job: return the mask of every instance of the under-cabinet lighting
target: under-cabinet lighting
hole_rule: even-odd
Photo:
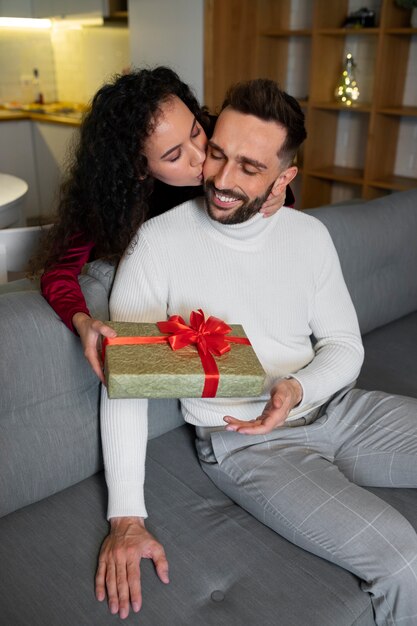
[[[4,28],[41,29],[51,29],[51,19],[18,18],[10,17],[0,17],[0,28]]]
[[[77,16],[79,15],[68,18],[54,19],[17,18],[11,17],[0,17],[0,28],[27,29],[52,29],[56,30],[67,29],[80,29],[85,26],[102,26],[104,22],[103,18],[99,16]]]
[[[62,18],[52,19],[52,28],[58,30],[63,29],[80,29],[86,26],[102,26],[104,22],[103,18],[99,16],[80,16],[71,16],[68,18]]]

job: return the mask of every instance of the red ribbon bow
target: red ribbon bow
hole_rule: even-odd
[[[191,344],[195,344],[198,350],[205,354],[209,353],[221,356],[230,350],[230,345],[225,337],[232,329],[223,321],[215,317],[211,316],[206,320],[202,310],[198,308],[198,311],[192,311],[190,318],[190,325],[186,324],[181,316],[177,315],[173,315],[166,321],[157,322],[157,326],[161,332],[169,334],[168,341],[174,351],[182,348]]]
[[[225,336],[233,330],[224,321],[211,315],[206,321],[203,310],[199,309],[190,314],[190,322],[188,326],[180,315],[171,316],[167,321],[157,322],[158,329],[170,336],[160,337],[127,337],[105,338],[103,342],[103,359],[105,347],[109,345],[123,345],[159,343],[168,342],[173,350],[178,350],[190,345],[195,345],[199,354],[205,374],[205,380],[202,397],[214,397],[217,392],[219,381],[219,371],[213,355],[220,356],[231,350],[230,342],[250,345],[250,341],[245,337]]]

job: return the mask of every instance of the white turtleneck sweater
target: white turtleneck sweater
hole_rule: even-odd
[[[265,218],[258,214],[243,224],[224,225],[210,219],[205,210],[203,198],[188,202],[148,221],[139,231],[137,244],[124,255],[117,272],[110,301],[111,319],[119,321],[154,322],[166,319],[170,315],[179,314],[188,321],[191,310],[202,308],[206,316],[213,315],[229,323],[242,325],[267,374],[265,393],[261,398],[184,399],[182,404],[185,421],[201,426],[224,426],[223,416],[230,415],[246,421],[260,415],[269,396],[269,389],[277,379],[291,375],[299,381],[303,390],[303,399],[288,418],[299,417],[322,404],[334,393],[357,378],[363,359],[363,350],[356,315],[342,275],[338,257],[328,231],[321,222],[310,216],[283,206],[273,217]],[[109,400],[103,388],[101,414],[103,451],[109,496],[108,517],[125,516],[146,516],[143,491],[147,433],[147,400]],[[313,348],[311,334],[317,340]]]

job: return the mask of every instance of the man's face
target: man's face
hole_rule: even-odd
[[[209,142],[207,156],[203,170],[205,182],[205,192],[208,211],[211,218],[222,223],[233,224],[244,222],[257,213],[272,190],[280,193],[297,173],[296,167],[284,168],[277,155],[286,138],[286,130],[275,122],[262,120],[254,116],[241,113],[227,107],[220,115],[212,138]]]

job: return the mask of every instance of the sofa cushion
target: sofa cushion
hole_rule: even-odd
[[[90,276],[94,278],[102,284],[106,291],[109,296],[113,282],[115,274],[116,268],[114,264],[112,264],[100,259],[94,261],[87,264],[84,269],[84,275]]]
[[[38,292],[28,291],[0,295],[0,343],[4,357],[0,361],[0,378],[2,385],[0,396],[0,516],[53,493],[96,473],[101,467],[98,427],[98,381],[83,356],[79,340],[57,319],[55,314]]]
[[[417,310],[417,282],[414,278],[414,270],[417,266],[417,188],[409,191],[396,193],[368,202],[322,207],[306,211],[321,220],[329,230],[339,255],[345,279],[357,312],[362,333],[368,332]]]
[[[382,390],[396,394],[417,397],[417,311],[369,333],[363,337],[365,352],[365,359],[357,385],[361,388],[371,390]]]
[[[171,584],[164,586],[157,577],[150,561],[142,562],[143,608],[139,616],[131,614],[125,622],[145,626],[241,626],[245,624],[282,624],[320,626],[370,626],[374,625],[369,597],[360,590],[358,580],[349,573],[292,545],[261,524],[217,490],[200,468],[193,446],[193,430],[186,425],[150,442],[147,466],[146,498],[151,515],[147,525],[165,546],[170,565]],[[105,513],[105,488],[100,474],[45,500],[20,510],[0,520],[0,560],[5,573],[0,590],[0,613],[5,624],[40,626],[108,625],[116,623],[105,605],[94,599],[94,575],[99,546],[106,532]]]

